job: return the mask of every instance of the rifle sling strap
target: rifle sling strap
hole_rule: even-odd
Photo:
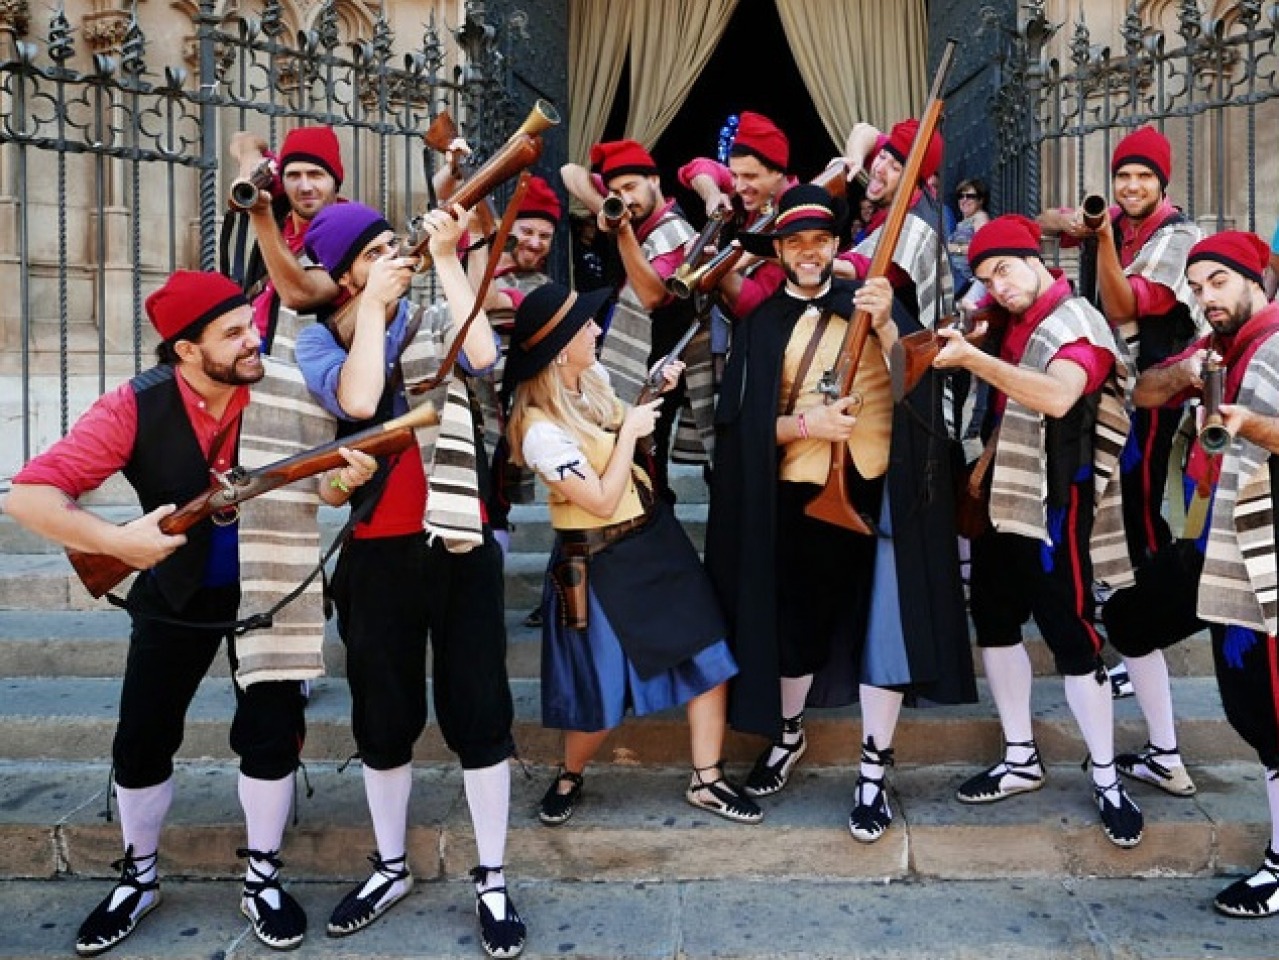
[[[213,630],[240,636],[252,630],[270,628],[277,613],[294,600],[322,573],[335,552],[344,545],[357,525],[369,516],[378,503],[391,471],[389,460],[380,464],[378,470],[370,485],[377,484],[376,488],[370,490],[359,506],[351,511],[347,521],[327,549],[314,569],[289,593],[266,611],[231,621],[209,622],[195,622],[165,616],[131,606],[128,600],[113,593],[107,593],[104,598],[113,605],[128,612],[132,615],[159,623],[189,629]]]
[[[428,392],[441,384],[451,373],[471,325],[481,310],[494,276],[498,261],[513,227],[529,180],[529,175],[526,169],[521,173],[511,198],[505,209],[489,253],[489,258],[479,287],[475,292],[474,303],[468,316],[461,326],[436,374],[417,383],[408,385],[407,389],[415,396]]]
[[[801,359],[781,414],[788,417],[792,413],[799,396],[805,378],[811,366],[818,348],[832,316],[832,312],[828,307],[821,314],[814,327]]]

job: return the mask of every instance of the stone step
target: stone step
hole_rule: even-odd
[[[28,639],[44,643],[59,638],[56,615],[47,626],[31,627],[30,618],[41,621],[45,614],[73,613],[72,622],[90,623],[91,614],[113,611],[106,602],[91,599],[62,553],[0,553],[0,675],[30,673],[29,667],[8,667],[10,654],[29,649]],[[523,627],[523,618],[539,604],[547,560],[546,553],[514,552],[507,557],[505,600],[509,639],[514,643],[540,639],[540,632]],[[1212,676],[1214,668],[1206,631],[1170,649],[1166,654],[1171,674],[1181,676]],[[1056,672],[1052,658],[1032,620],[1023,630],[1036,675],[1048,675]],[[80,665],[74,655],[57,659],[55,650],[41,652],[40,660],[52,666],[60,662],[63,668],[53,672],[75,675],[96,675],[91,667]],[[105,621],[102,639],[118,642],[125,636],[117,621]],[[72,628],[71,637],[88,640],[79,626]],[[979,674],[982,670],[980,652],[973,652]],[[1111,663],[1118,658],[1112,654],[1107,656]],[[524,675],[513,669],[513,675]]]
[[[0,677],[119,677],[123,672],[128,645],[129,619],[125,612],[105,605],[91,610],[69,611],[0,610]],[[522,625],[528,611],[512,611],[507,614],[508,648],[508,668],[513,676],[536,677],[540,674],[540,633]],[[334,620],[326,624],[325,661],[330,676],[345,677],[345,655]],[[217,657],[211,669],[211,676],[225,677],[229,672],[225,657]]]
[[[127,614],[103,603],[89,610],[0,610],[0,677],[113,677],[121,674],[128,645],[129,625]],[[540,676],[541,630],[523,625],[531,607],[507,607],[506,616],[508,643],[508,672],[512,678],[536,678]],[[1214,670],[1210,645],[1206,633],[1172,647],[1166,654],[1171,676],[1211,677]],[[1037,676],[1053,676],[1054,666],[1050,652],[1030,624],[1026,644]],[[326,627],[325,661],[330,676],[345,676],[345,659],[333,620]],[[227,670],[224,657],[216,659],[212,674],[225,677]],[[974,647],[975,668],[982,675],[981,652]]]
[[[1241,921],[1215,915],[1209,901],[1225,882],[1222,878],[1181,878],[954,881],[764,881],[744,880],[565,883],[532,879],[512,873],[512,894],[530,930],[524,960],[650,960],[654,958],[764,960],[920,960],[1128,960],[1157,957],[1161,960],[1272,960],[1279,921]],[[310,932],[296,956],[318,960],[481,960],[472,905],[473,889],[467,881],[420,882],[405,901],[357,936],[326,939],[322,926],[348,884],[288,882],[310,918]],[[200,960],[274,955],[256,942],[238,908],[240,884],[231,880],[165,880],[164,902],[112,955],[137,960]],[[106,893],[102,880],[7,882],[6,909],[0,916],[0,959],[47,960],[71,956],[77,925]]]
[[[114,731],[120,684],[116,678],[0,678],[0,724],[5,731],[3,756],[10,759],[94,760],[106,755]],[[979,704],[904,710],[894,746],[902,764],[959,763],[973,768],[993,761],[1002,743],[995,711],[982,681]],[[1172,682],[1180,746],[1190,763],[1248,761],[1256,757],[1225,721],[1214,679],[1180,677]],[[609,735],[599,756],[612,763],[680,765],[687,763],[688,733],[682,709],[627,720]],[[329,676],[312,684],[305,755],[308,760],[340,762],[356,752],[349,728],[349,693],[344,679]],[[234,703],[230,684],[224,678],[205,679],[188,713],[182,758],[230,758],[227,736]],[[1087,754],[1064,698],[1062,681],[1044,677],[1034,682],[1035,734],[1047,762],[1078,762]],[[817,767],[856,763],[861,730],[855,707],[808,712],[809,749],[804,764]],[[521,756],[530,762],[553,763],[560,759],[561,733],[541,726],[539,680],[515,679],[511,684],[515,707],[515,739]],[[1147,734],[1133,699],[1116,702],[1116,742],[1121,750],[1139,748]],[[419,762],[438,762],[452,759],[432,721],[414,751]],[[757,737],[729,733],[723,756],[734,763],[751,762],[761,746]]]
[[[570,824],[550,829],[536,819],[537,801],[555,773],[552,767],[534,767],[527,778],[514,769],[507,862],[518,875],[537,879],[647,882],[729,879],[862,880],[1205,876],[1255,867],[1269,837],[1263,769],[1256,764],[1230,763],[1192,767],[1201,791],[1193,798],[1176,798],[1139,785],[1132,791],[1147,820],[1140,845],[1124,851],[1107,841],[1099,825],[1089,777],[1073,765],[1051,766],[1042,791],[994,805],[968,806],[954,800],[954,791],[972,771],[952,765],[893,771],[888,782],[896,821],[877,843],[853,841],[845,826],[856,768],[802,769],[784,793],[762,801],[766,819],[759,825],[734,824],[690,806],[683,800],[687,769],[589,768],[581,804]],[[62,874],[105,877],[119,852],[119,825],[105,820],[108,769],[105,763],[29,763],[0,761],[0,832],[0,877],[39,878]],[[308,763],[307,772],[314,794],[298,801],[297,820],[283,846],[291,877],[360,880],[373,842],[359,769],[339,773],[334,763]],[[232,878],[243,870],[233,854],[243,835],[234,763],[179,764],[176,798],[161,845],[165,875]],[[410,812],[409,852],[416,874],[426,880],[462,878],[475,861],[473,835],[459,768],[441,764],[417,770]]]

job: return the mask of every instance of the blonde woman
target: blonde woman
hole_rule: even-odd
[[[530,293],[518,309],[503,383],[512,405],[507,427],[513,460],[534,470],[548,486],[550,517],[557,534],[543,595],[542,703],[544,725],[565,730],[565,754],[561,770],[541,801],[538,817],[549,826],[567,822],[583,794],[583,772],[629,705],[637,716],[687,703],[693,771],[685,796],[690,804],[736,822],[759,823],[761,808],[723,776],[720,758],[726,724],[726,683],[738,670],[726,643],[724,621],[695,550],[667,505],[654,502],[645,475],[633,466],[636,441],[652,432],[661,400],[626,409],[596,359],[597,315],[605,308],[609,290],[580,294],[552,282]],[[668,368],[667,390],[678,380],[683,365]]]

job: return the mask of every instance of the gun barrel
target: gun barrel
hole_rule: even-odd
[[[247,180],[236,180],[231,186],[229,194],[229,205],[236,210],[248,210],[256,205],[260,191],[251,181]]]
[[[242,211],[251,209],[257,204],[261,192],[270,187],[275,177],[275,168],[270,158],[263,158],[247,177],[239,178],[232,182],[229,190],[228,203],[231,208]]]
[[[1231,436],[1225,427],[1219,408],[1223,401],[1224,381],[1224,369],[1219,362],[1209,358],[1202,368],[1204,421],[1198,435],[1199,443],[1208,454],[1217,454],[1223,452],[1230,443]]]
[[[1105,219],[1108,209],[1108,203],[1103,195],[1091,194],[1084,198],[1080,210],[1081,220],[1090,229],[1096,229],[1101,226]]]
[[[601,212],[609,229],[616,230],[619,226],[626,213],[625,203],[619,195],[611,194],[603,200]]]

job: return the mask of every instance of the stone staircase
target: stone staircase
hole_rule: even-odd
[[[1253,870],[1269,836],[1262,769],[1222,717],[1206,635],[1170,651],[1181,745],[1201,792],[1183,800],[1138,785],[1131,791],[1147,815],[1146,839],[1125,852],[1104,840],[1080,762],[1085,753],[1041,639],[1032,636],[1037,736],[1050,770],[1044,791],[1003,804],[973,808],[953,801],[954,788],[998,753],[1000,732],[985,685],[975,706],[905,710],[895,745],[900,764],[890,776],[895,825],[873,846],[854,842],[844,826],[858,757],[859,727],[856,708],[809,713],[810,748],[790,789],[763,802],[767,820],[757,828],[730,824],[685,805],[688,739],[681,711],[628,721],[611,735],[588,777],[584,803],[569,826],[549,830],[533,814],[559,756],[560,736],[540,726],[539,635],[521,624],[538,599],[550,536],[544,504],[517,507],[505,593],[518,750],[507,861],[532,931],[528,956],[1275,957],[1276,922],[1224,921],[1208,905],[1226,875]],[[67,955],[79,919],[103,893],[103,883],[49,883],[108,877],[119,850],[118,825],[107,821],[108,757],[127,635],[127,616],[88,597],[60,552],[0,517],[0,866],[13,907],[0,914],[0,959]],[[305,756],[312,795],[299,797],[296,823],[285,843],[287,870],[311,914],[313,932],[301,954],[319,957],[478,956],[465,880],[475,853],[459,771],[432,723],[418,745],[409,857],[426,890],[356,939],[326,942],[321,925],[343,882],[361,878],[373,843],[351,740],[340,644],[331,636],[326,653],[332,675],[313,684]],[[227,736],[233,700],[221,661],[192,705],[178,772],[178,796],[162,847],[162,873],[187,881],[166,885],[166,896],[184,901],[197,919],[170,905],[117,951],[120,956],[265,956],[233,911],[242,827]],[[707,515],[700,472],[677,468],[678,515],[699,544]],[[113,482],[92,497],[95,508],[118,521],[135,515],[127,489]],[[1117,745],[1136,749],[1145,734],[1134,700],[1117,703]],[[725,759],[740,776],[762,744],[754,739],[730,734]],[[324,511],[325,529],[341,526],[338,511]]]

